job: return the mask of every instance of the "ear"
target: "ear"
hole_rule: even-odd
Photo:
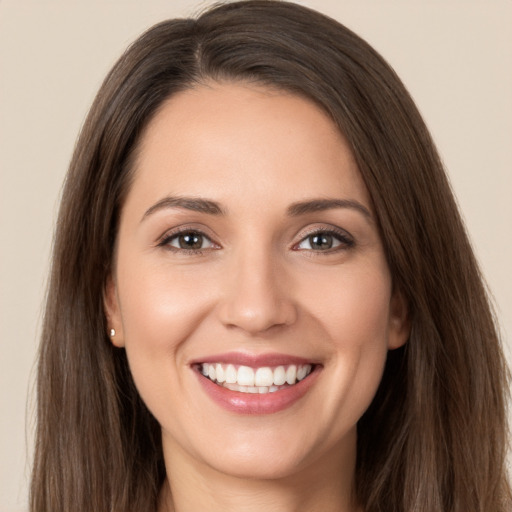
[[[388,335],[388,349],[391,350],[401,347],[406,343],[410,335],[411,329],[411,325],[408,305],[403,295],[400,291],[395,289],[392,295],[390,305],[389,332]]]
[[[117,291],[117,287],[114,279],[112,275],[109,275],[106,282],[104,292],[103,300],[105,313],[107,321],[108,333],[107,333],[113,345],[120,348],[124,346],[124,339],[122,327],[122,322]]]

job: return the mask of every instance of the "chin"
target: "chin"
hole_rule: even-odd
[[[247,480],[281,480],[299,473],[306,465],[302,457],[298,454],[294,457],[287,454],[275,453],[271,454],[253,453],[239,453],[220,459],[216,459],[210,464],[213,469],[218,472],[235,478]]]

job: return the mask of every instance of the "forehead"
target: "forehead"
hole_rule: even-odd
[[[163,104],[142,135],[135,163],[135,174],[128,200],[135,194],[156,201],[160,195],[193,195],[211,197],[229,203],[237,199],[256,203],[270,197],[272,190],[285,203],[312,197],[355,195],[369,206],[369,198],[348,143],[332,121],[316,104],[300,96],[259,86],[236,83],[213,83],[186,90],[174,95]]]

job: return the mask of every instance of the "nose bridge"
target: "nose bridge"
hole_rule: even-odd
[[[257,334],[279,325],[288,325],[294,322],[296,317],[295,305],[285,283],[286,278],[283,266],[269,244],[247,243],[234,250],[230,263],[228,285],[221,310],[222,320],[225,325],[237,327],[251,334]]]

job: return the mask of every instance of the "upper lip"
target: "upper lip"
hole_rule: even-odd
[[[252,354],[241,352],[227,352],[229,353],[216,354],[193,360],[190,365],[205,363],[219,363],[241,365],[255,368],[258,367],[289,365],[312,364],[318,364],[317,361],[287,354],[277,353]]]

